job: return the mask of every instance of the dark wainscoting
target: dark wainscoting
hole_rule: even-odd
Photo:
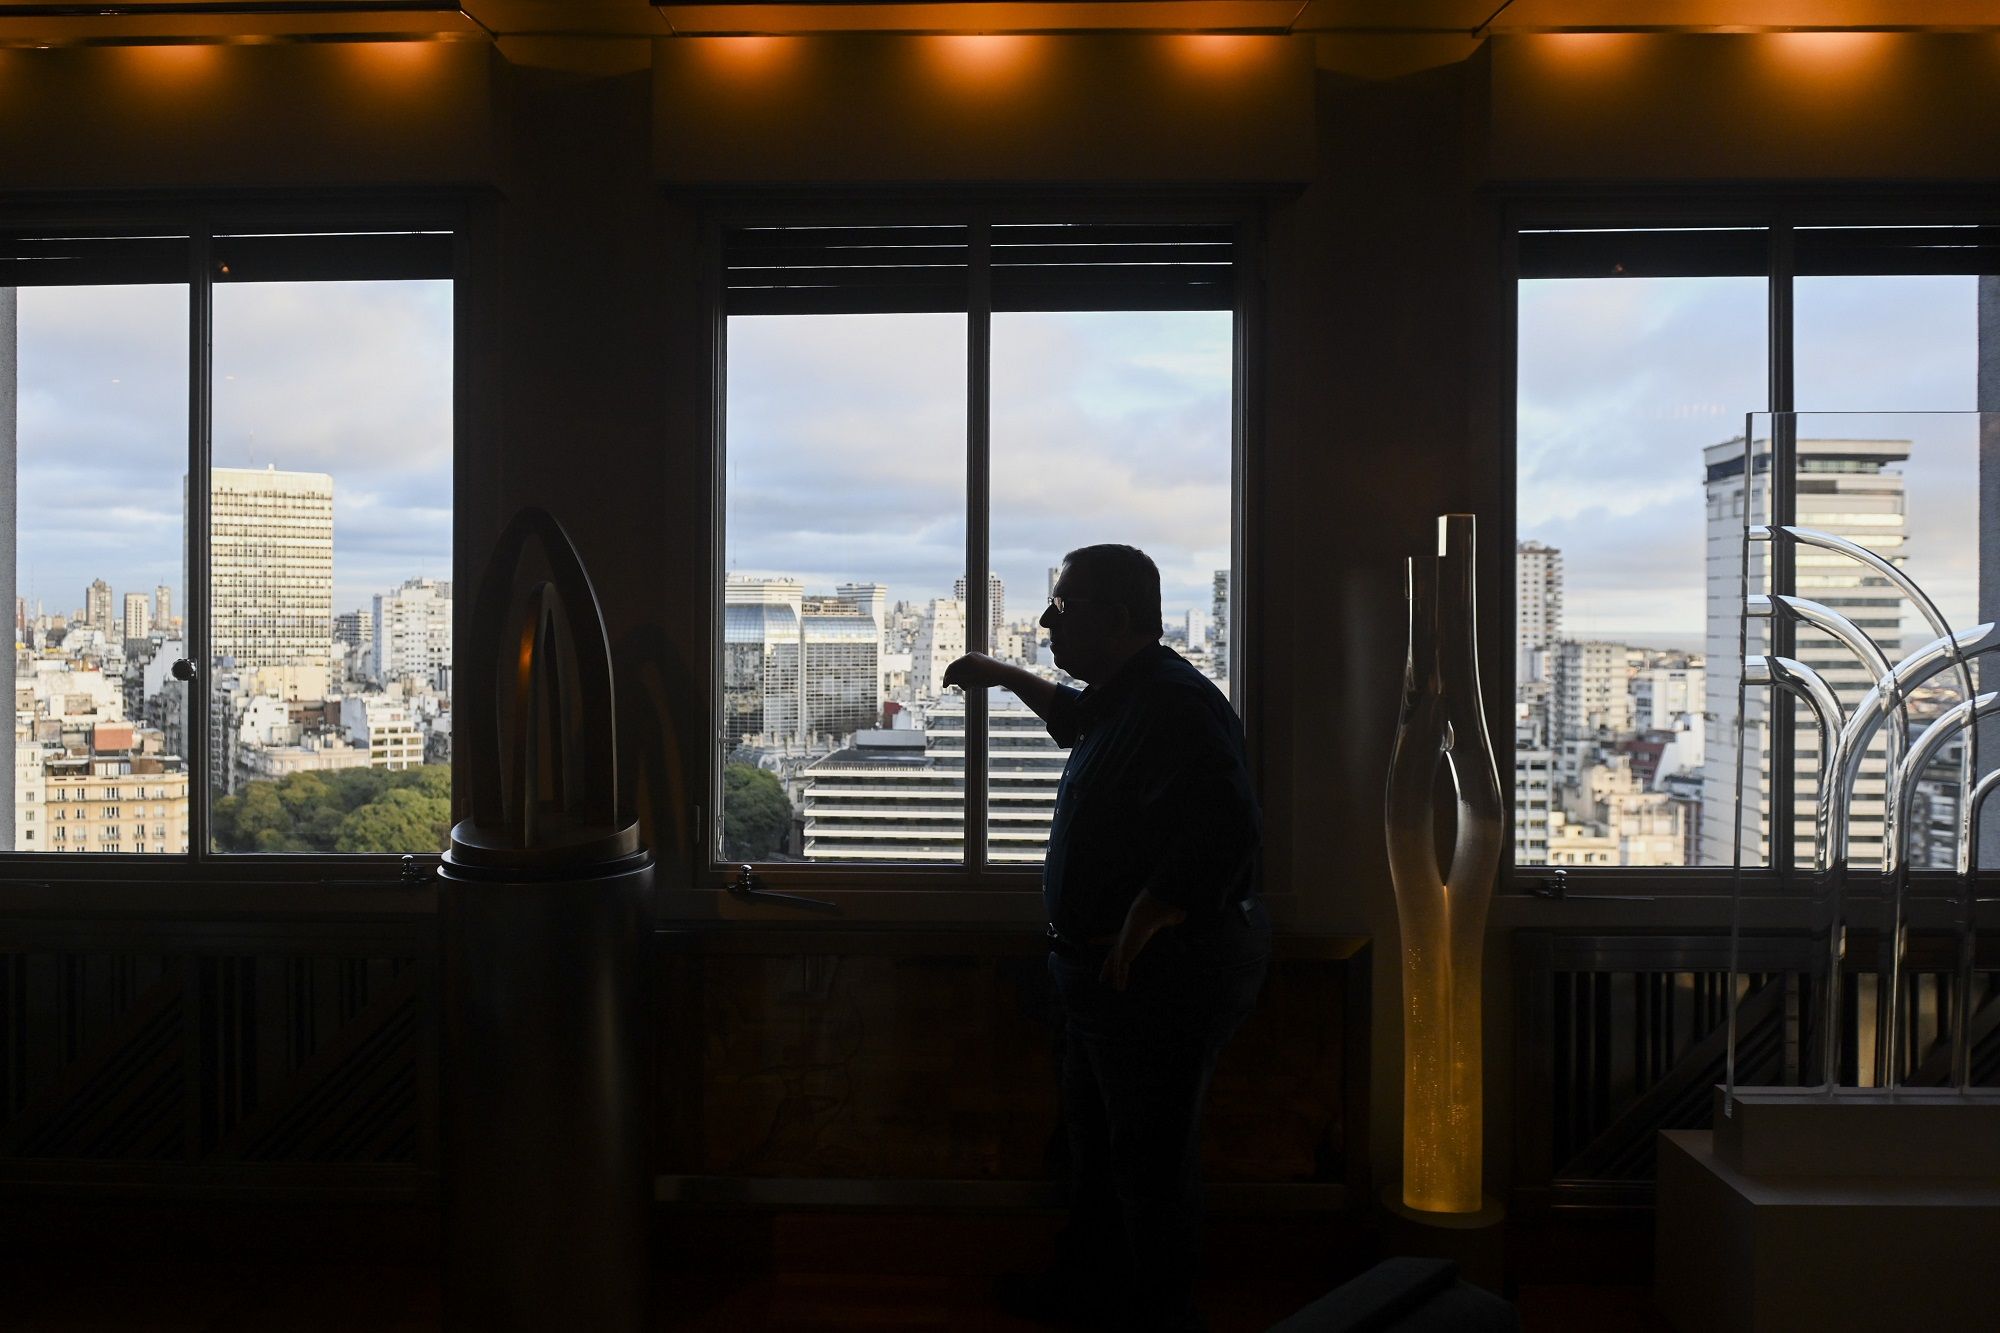
[[[426,916],[388,922],[265,922],[26,917],[0,920],[0,1187],[9,1203],[6,1231],[16,1233],[78,1201],[136,1220],[153,1205],[309,1202],[401,1211],[431,1206],[436,1195],[437,1071],[435,928]]]
[[[668,931],[659,934],[658,1194],[667,1203],[791,1206],[1031,1206],[1049,1203],[1062,1166],[1052,1062],[1056,1037],[1042,945],[1027,931],[755,930]],[[1259,1009],[1226,1052],[1214,1084],[1204,1143],[1206,1170],[1217,1206],[1329,1206],[1364,1197],[1368,950],[1362,939],[1283,938]]]
[[[1661,1130],[1711,1127],[1714,1087],[1725,1079],[1729,944],[1727,932],[1663,934],[1520,931],[1515,934],[1515,1209],[1526,1214],[1572,1209],[1648,1210],[1653,1202],[1657,1137]],[[1743,939],[1738,969],[1747,974],[1739,1014],[1738,1081],[1748,1084],[1798,1081],[1800,1035],[1814,1020],[1807,976],[1812,941],[1802,934],[1753,934]],[[1952,944],[1946,935],[1913,936],[1908,973],[1905,1083],[1938,1086],[1947,1080]],[[1844,1082],[1873,1063],[1875,939],[1866,933],[1849,938],[1843,1020]],[[1975,1082],[2000,1085],[2000,935],[1981,935],[1972,1025]]]

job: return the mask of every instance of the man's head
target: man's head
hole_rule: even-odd
[[[1039,622],[1049,631],[1050,643],[1057,665],[1076,678],[1095,684],[1106,680],[1135,653],[1158,642],[1162,635],[1160,576],[1156,564],[1143,552],[1128,545],[1102,544],[1072,550],[1063,559],[1050,604]]]

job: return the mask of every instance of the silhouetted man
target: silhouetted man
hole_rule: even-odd
[[[1200,1231],[1199,1126],[1201,1107],[1219,1052],[1253,1005],[1269,961],[1270,923],[1252,895],[1260,826],[1237,716],[1217,687],[1161,640],[1159,572],[1149,556],[1130,546],[1098,544],[1068,553],[1042,619],[1057,665],[1089,686],[1079,691],[977,653],[949,666],[944,683],[970,689],[1004,685],[1036,711],[1058,743],[1072,747],[1058,791],[1043,880],[1052,973],[1065,1020],[1061,1088],[1073,1170],[1070,1220],[1049,1273],[1002,1284],[1000,1301],[1014,1313],[1151,1331],[1204,1328],[1190,1298]]]

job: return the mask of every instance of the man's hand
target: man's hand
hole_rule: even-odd
[[[987,688],[1005,683],[1011,673],[1007,665],[984,653],[969,653],[951,662],[946,668],[943,679],[944,686],[965,689]]]
[[[1153,936],[1163,929],[1181,924],[1187,918],[1185,910],[1163,902],[1142,891],[1134,900],[1101,970],[1099,980],[1108,982],[1120,993],[1127,987],[1131,965]]]

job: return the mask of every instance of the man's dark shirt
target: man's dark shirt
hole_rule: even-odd
[[[1048,714],[1048,730],[1058,743],[1072,747],[1058,790],[1043,883],[1048,919],[1061,935],[1080,943],[1116,933],[1140,891],[1187,911],[1192,928],[1213,922],[1250,893],[1260,833],[1239,719],[1217,687],[1170,648],[1159,644],[1138,654],[1110,680],[1081,691],[1062,685]]]

